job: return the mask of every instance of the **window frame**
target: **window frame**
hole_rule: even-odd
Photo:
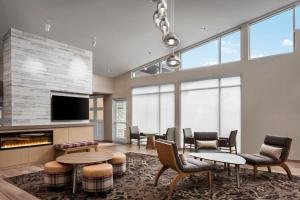
[[[259,59],[275,57],[279,56],[292,54],[295,53],[295,44],[296,46],[295,39],[295,31],[296,33],[295,24],[295,9],[297,6],[295,5],[293,6],[291,6],[279,11],[275,11],[273,12],[258,18],[249,22],[248,21],[247,30],[248,42],[247,40],[248,46],[248,61],[256,60]],[[293,51],[291,52],[276,54],[265,56],[261,57],[251,58],[251,40],[250,27],[254,25],[264,21],[288,11],[291,10],[293,19],[292,18],[293,34]]]

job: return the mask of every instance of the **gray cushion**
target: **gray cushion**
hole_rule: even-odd
[[[264,165],[273,164],[277,164],[281,162],[280,160],[276,160],[258,153],[256,154],[241,154],[242,157],[245,158],[247,164],[258,165]]]
[[[199,172],[204,171],[211,170],[211,165],[205,162],[200,161],[192,158],[188,158],[187,160],[187,164],[185,165],[183,165],[183,167],[182,171],[185,172],[189,173],[190,172]]]

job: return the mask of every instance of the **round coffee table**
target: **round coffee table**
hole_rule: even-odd
[[[87,152],[75,153],[67,154],[60,156],[57,158],[56,159],[57,162],[64,164],[70,164],[74,165],[73,176],[73,195],[76,191],[76,183],[77,175],[78,165],[83,165],[97,163],[105,162],[111,159],[112,159],[113,155],[111,152],[101,151],[103,152]]]
[[[239,172],[239,166],[245,164],[246,164],[246,160],[242,157],[238,155],[229,153],[225,153],[219,152],[221,153],[190,153],[189,155],[195,158],[198,158],[212,161],[221,162],[227,164],[228,164],[228,169],[229,171],[229,164],[233,164],[235,165],[236,173],[236,177],[237,185],[238,189],[240,187]]]

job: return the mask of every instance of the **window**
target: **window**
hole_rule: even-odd
[[[230,78],[214,79],[209,80],[190,82],[183,82],[181,85],[181,128],[190,128],[194,131],[203,132],[218,132],[220,137],[228,137],[231,130],[238,130],[238,135],[237,139],[238,143],[238,149],[240,149],[241,112],[240,85],[240,77],[234,77]]]
[[[219,50],[218,40],[214,40],[192,49],[188,51],[181,54],[182,63],[181,65],[181,69],[187,69],[200,67],[214,65],[219,64],[219,53],[218,48]]]
[[[133,72],[132,73],[132,78],[142,77],[149,76],[157,74],[167,73],[176,71],[176,69],[168,67],[165,60],[162,61],[158,62],[159,63],[152,64],[148,66],[137,70]]]
[[[241,60],[241,48],[240,44],[241,42],[241,38],[240,31],[237,31],[230,34],[221,37],[221,62],[222,64],[225,63],[239,61]]]
[[[113,120],[114,118],[113,127],[113,141],[116,142],[120,142],[125,143],[127,142],[126,131],[126,126],[127,126],[126,122],[127,104],[126,100],[118,99],[119,100],[114,100],[114,111]]]
[[[251,25],[250,26],[250,59],[256,58],[287,53],[293,52],[294,48],[294,40],[293,15],[293,11],[291,8],[290,10],[283,12],[272,17],[256,23]]]
[[[175,89],[173,84],[165,84],[167,85],[154,86],[135,88],[132,91],[132,126],[138,126],[141,132],[152,133],[159,133],[161,134],[166,133],[167,128],[174,127],[175,121],[175,112],[174,91]]]
[[[296,25],[296,29],[300,29],[300,6],[297,6],[295,9],[295,17]]]

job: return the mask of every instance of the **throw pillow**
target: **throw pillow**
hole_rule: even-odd
[[[198,140],[196,141],[197,143],[197,148],[200,149],[217,149],[218,145],[217,146],[218,142],[217,140],[203,141],[205,140]]]
[[[187,160],[184,154],[179,154],[179,158],[180,158],[182,164],[185,165],[187,164]]]
[[[274,159],[279,160],[282,152],[282,148],[272,146],[264,144],[263,143],[260,149],[260,154],[267,156]]]

